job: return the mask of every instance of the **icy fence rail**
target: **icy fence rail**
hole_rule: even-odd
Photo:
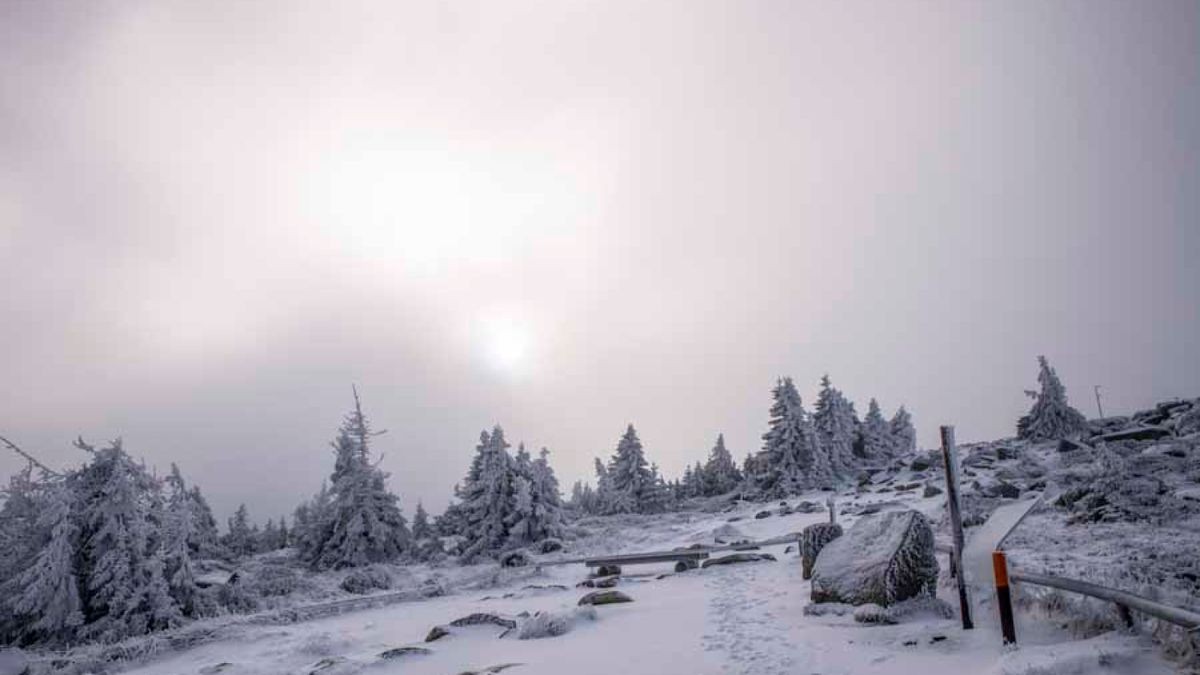
[[[1049,587],[1081,594],[1116,603],[1123,616],[1127,616],[1130,609],[1135,610],[1181,627],[1193,633],[1200,631],[1200,614],[1183,609],[1170,606],[1127,592],[1082,581],[1027,572],[1014,572],[1009,576],[1016,582]],[[1131,623],[1130,619],[1126,618],[1126,623]]]

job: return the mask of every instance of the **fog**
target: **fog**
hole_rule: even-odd
[[[905,403],[925,444],[933,444],[938,424],[955,423],[960,441],[1010,435],[1035,383],[1037,354],[1048,355],[1078,408],[1094,416],[1097,383],[1110,413],[1200,392],[1200,196],[1200,6],[1193,2],[482,2],[372,3],[0,2],[0,432],[55,467],[83,462],[70,440],[116,438],[162,473],[175,460],[224,516],[243,501],[258,521],[290,512],[331,470],[329,443],[357,385],[407,514],[419,499],[438,512],[465,471],[480,430],[500,422],[511,440],[549,448],[562,485],[590,476],[592,456],[608,456],[629,421],[669,478],[706,454],[720,431],[737,458],[759,447],[775,377],[794,375],[809,405],[825,372],[864,410],[873,395],[888,414]],[[6,452],[0,474],[22,466]]]

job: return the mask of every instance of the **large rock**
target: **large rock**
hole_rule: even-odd
[[[800,549],[802,561],[803,579],[811,579],[813,566],[821,550],[828,544],[843,535],[843,528],[837,523],[818,523],[805,527],[801,534]]]
[[[845,535],[827,544],[818,555],[813,571],[812,598],[813,602],[838,602],[856,605],[871,603],[886,607],[906,599],[934,593],[938,571],[932,528],[925,516],[913,509],[861,517]]]

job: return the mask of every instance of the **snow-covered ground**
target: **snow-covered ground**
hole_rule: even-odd
[[[431,628],[479,611],[511,616],[542,611],[569,612],[589,589],[575,587],[588,573],[581,563],[527,568],[504,576],[499,586],[483,590],[456,590],[444,596],[284,626],[243,626],[234,637],[147,661],[129,671],[140,675],[225,674],[231,675],[388,673],[439,674],[498,672],[507,663],[514,675],[695,673],[796,674],[876,673],[933,675],[939,673],[1125,673],[1143,675],[1174,672],[1146,638],[1113,633],[1078,641],[1052,620],[1019,615],[1019,648],[1004,650],[989,607],[976,614],[977,630],[963,632],[957,619],[918,615],[897,625],[871,626],[855,623],[851,616],[806,616],[809,588],[796,555],[781,545],[765,549],[778,559],[673,573],[671,564],[629,566],[616,588],[632,597],[634,602],[596,607],[596,620],[581,619],[567,635],[522,641],[495,624],[452,629],[451,635],[430,643],[422,642]],[[597,535],[576,541],[564,555],[602,550],[613,553],[661,550],[697,543],[713,544],[714,534],[760,540],[793,532],[829,517],[823,512],[754,518],[755,512],[778,505],[745,505],[726,513],[681,513],[656,516],[590,519]],[[940,520],[941,496],[925,498],[915,491],[845,496],[842,506],[850,508],[877,501],[900,501]],[[379,654],[400,646],[424,647],[431,652],[384,659]],[[949,600],[954,594],[947,584],[942,595]],[[823,503],[819,494],[806,497]]]

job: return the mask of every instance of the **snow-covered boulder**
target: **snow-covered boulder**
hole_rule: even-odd
[[[803,571],[803,579],[811,579],[813,566],[821,550],[828,544],[843,535],[843,528],[838,523],[818,523],[805,527],[801,534],[800,549]]]
[[[813,602],[841,602],[856,605],[874,603],[885,607],[906,599],[934,593],[939,566],[935,557],[933,532],[929,522],[921,513],[913,510],[880,513],[860,518],[846,534],[825,546],[818,556],[813,570],[812,597]]]
[[[386,590],[391,588],[393,581],[390,573],[381,566],[368,566],[353,571],[344,578],[340,584],[340,588],[348,593],[359,594],[369,593],[376,590]]]

